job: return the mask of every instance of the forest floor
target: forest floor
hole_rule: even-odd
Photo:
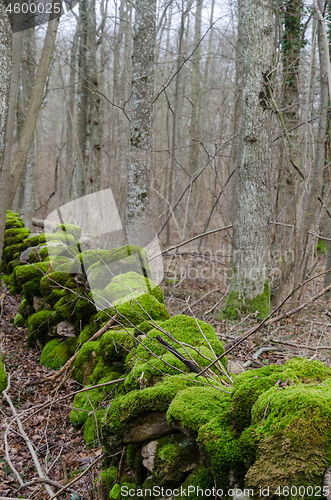
[[[80,389],[76,381],[70,378],[59,388],[59,381],[53,385],[39,382],[52,371],[40,365],[40,351],[26,346],[27,329],[23,327],[13,328],[12,324],[21,299],[1,290],[0,295],[0,348],[7,373],[12,374],[8,394],[19,415],[25,431],[35,448],[39,462],[49,478],[63,485],[89,468],[93,461],[98,461],[73,486],[70,494],[66,493],[58,498],[100,498],[93,487],[100,473],[102,447],[93,450],[86,448],[82,429],[73,428],[69,418],[74,396],[59,401],[59,399]],[[238,371],[244,366],[251,369],[274,363],[281,364],[293,357],[300,356],[310,359],[319,359],[331,367],[331,316],[330,303],[323,297],[296,315],[262,328],[229,354],[228,360],[234,362]],[[225,344],[259,323],[253,314],[231,323],[221,319],[219,312],[221,305],[206,315],[223,296],[227,289],[219,289],[215,280],[201,279],[190,280],[186,279],[178,280],[168,271],[161,287],[165,290],[166,304],[172,315],[182,313],[191,314],[212,324],[220,338]],[[17,425],[7,401],[2,397],[0,408],[2,417],[0,431],[0,497],[21,497],[37,499],[50,498],[43,486],[35,481],[37,475],[35,466],[26,443],[18,433]],[[306,286],[301,300],[306,301],[323,287],[323,276]],[[9,467],[5,457],[6,451],[25,484],[21,489],[17,479]],[[320,267],[315,270],[315,274],[323,270],[323,258]],[[54,492],[58,491],[57,487],[51,486]]]

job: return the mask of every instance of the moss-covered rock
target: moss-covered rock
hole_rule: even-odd
[[[88,341],[99,329],[99,327],[97,323],[92,320],[90,320],[90,322],[84,327],[77,340],[77,345],[81,345]]]
[[[41,293],[44,297],[48,297],[54,290],[61,289],[65,286],[66,282],[71,278],[70,274],[53,271],[49,275],[43,276],[40,282],[40,289]]]
[[[179,391],[184,389],[197,383],[193,375],[190,374],[186,375],[178,375],[167,377],[164,381],[159,383],[152,387],[147,388],[141,391],[131,391],[126,395],[115,399],[112,404],[107,414],[107,419],[103,429],[103,433],[106,447],[111,451],[118,450],[122,443],[124,435],[134,423],[135,419],[141,415],[156,411],[161,412],[167,410],[171,402]]]
[[[27,322],[28,328],[28,332],[27,341],[30,346],[35,342],[41,347],[45,346],[50,339],[49,333],[52,326],[53,326],[58,322],[57,317],[55,312],[50,310],[43,310],[34,314],[28,318]]]
[[[101,322],[105,322],[109,321],[110,317],[114,317],[117,313],[117,322],[122,325],[131,327],[137,325],[143,321],[151,318],[156,321],[166,321],[170,316],[164,304],[161,304],[154,296],[149,293],[147,293],[135,299],[130,302],[126,302],[117,306],[116,308],[111,308],[104,311],[99,311],[95,318],[101,320]]]
[[[66,290],[64,290],[60,288],[53,290],[45,299],[46,303],[47,303],[52,307],[63,298],[66,296]]]
[[[132,271],[112,277],[111,283],[107,286],[103,292],[104,298],[109,301],[109,303],[115,306],[139,297],[146,293],[152,294],[159,302],[164,304],[164,298],[162,290],[153,281],[142,275]]]
[[[245,433],[246,440],[258,442],[255,461],[246,474],[245,481],[246,487],[257,488],[257,485],[264,487],[270,487],[271,492],[270,496],[274,498],[277,487],[282,488],[289,485],[293,487],[306,486],[306,492],[300,497],[309,499],[308,486],[323,488],[324,473],[330,463],[331,455],[331,381],[329,379],[317,385],[315,381],[307,384],[299,383],[292,386],[287,386],[282,389],[274,387],[261,394],[252,410],[252,426]],[[241,447],[248,452],[250,447],[243,438]],[[295,494],[290,491],[289,498],[296,498]]]
[[[45,263],[36,263],[38,264],[33,264],[20,266],[16,267],[14,271],[14,284],[22,287],[26,283],[31,281],[34,279],[39,279],[39,283],[42,278],[49,270],[49,264]]]
[[[41,365],[46,366],[53,370],[57,370],[60,368],[71,358],[75,351],[76,343],[76,338],[70,338],[65,341],[61,342],[57,339],[53,339],[46,344],[42,352],[40,361]]]
[[[22,250],[22,245],[21,243],[18,243],[11,245],[4,248],[3,251],[3,260],[7,263],[13,260],[17,260],[14,257],[14,255],[21,252]]]
[[[83,344],[79,351],[78,355],[74,363],[74,378],[80,383],[84,385],[88,383],[88,380],[94,369],[98,361],[98,359],[101,355],[101,349],[100,345],[98,341],[91,341]]]
[[[82,230],[81,228],[73,224],[66,223],[64,224],[56,224],[55,229],[55,233],[57,236],[61,234],[68,235],[72,235],[75,241],[78,241],[81,236]]]
[[[22,243],[25,238],[29,236],[30,232],[28,228],[23,227],[21,228],[14,228],[5,230],[4,237],[4,245],[7,246],[14,245],[12,244]]]
[[[105,470],[101,471],[100,476],[100,478],[105,487],[110,491],[115,483],[118,471],[118,469],[114,466],[110,467]]]
[[[128,353],[134,349],[135,345],[135,340],[133,334],[133,329],[127,329],[127,331],[122,330],[120,331],[110,330],[103,335],[100,340],[100,346],[102,350],[102,355],[105,360],[109,363],[116,361],[124,361]]]
[[[234,391],[231,406],[231,410],[233,417],[233,422],[236,429],[241,432],[250,425],[251,419],[251,409],[262,393],[274,386],[277,382],[281,384],[286,382],[291,384],[296,383],[308,383],[314,381],[323,381],[331,376],[331,369],[319,361],[311,361],[301,358],[293,358],[281,366],[275,365],[270,365],[256,370],[252,370],[239,374],[234,381]]]
[[[18,312],[15,316],[13,325],[14,329],[16,327],[20,327],[24,326],[25,322],[25,320],[21,314],[19,313]]]

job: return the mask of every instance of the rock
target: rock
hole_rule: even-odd
[[[134,427],[128,432],[124,436],[124,444],[141,443],[145,441],[149,441],[154,439],[158,439],[174,431],[168,426],[166,416],[166,412],[152,412],[144,415],[139,419],[137,419],[137,423],[140,422],[139,424]]]
[[[158,443],[155,439],[154,441],[151,441],[142,447],[141,454],[144,458],[143,460],[143,464],[149,471],[153,472],[154,465],[154,461],[157,444]]]
[[[29,257],[32,251],[33,253],[35,249],[35,247],[29,247],[20,254],[20,262],[27,262],[29,261]]]
[[[56,330],[58,335],[64,337],[75,337],[74,331],[74,327],[67,321],[61,321],[57,326]]]
[[[229,373],[239,374],[240,373],[245,372],[245,369],[239,361],[231,361],[231,359],[228,363],[228,369]]]

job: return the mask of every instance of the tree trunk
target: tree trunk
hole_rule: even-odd
[[[144,223],[148,220],[150,175],[150,155],[152,140],[153,99],[154,77],[155,31],[156,9],[156,0],[137,0],[135,16],[132,61],[132,90],[130,144],[130,157],[128,165],[128,176],[126,218],[126,232],[129,243],[133,242],[135,231],[134,226],[138,223]]]
[[[308,231],[315,228],[317,211],[320,207],[318,198],[321,194],[322,188],[323,171],[325,164],[325,142],[327,131],[327,115],[329,98],[328,91],[327,57],[330,55],[326,53],[321,23],[318,19],[318,44],[320,67],[320,96],[319,111],[320,115],[318,133],[315,142],[315,154],[312,172],[307,189],[309,189],[303,214],[303,219],[300,231],[300,246],[302,254],[300,260],[300,279],[304,280],[307,274],[310,257],[312,253],[311,242],[312,236],[309,235]],[[322,12],[324,12],[324,4],[323,0],[317,1]]]
[[[0,57],[1,61],[0,82],[0,171],[1,175],[0,186],[0,191],[2,195],[0,199],[0,251],[1,257],[3,248],[7,206],[5,203],[5,194],[9,189],[9,178],[11,154],[15,115],[13,104],[13,99],[10,99],[10,88],[14,75],[12,72],[12,29],[8,15],[5,11],[7,5],[5,1],[0,1]],[[12,110],[11,117],[12,117],[10,129],[7,131],[7,120],[10,106]],[[18,88],[17,84],[18,78],[18,68],[15,73],[16,81],[16,89]],[[17,33],[14,38],[20,45],[20,38]],[[17,91],[14,97],[16,107],[17,95]]]
[[[268,279],[268,268],[270,257],[270,225],[271,205],[269,181],[271,164],[270,125],[271,114],[268,99],[267,76],[271,69],[273,48],[273,2],[269,0],[243,0],[243,23],[244,45],[243,55],[244,71],[243,96],[243,126],[242,137],[240,141],[241,157],[239,173],[239,193],[238,214],[234,229],[234,258],[230,289],[225,314],[230,317],[236,317],[239,310],[253,312],[257,310],[260,316],[264,317],[268,314],[270,306]]]

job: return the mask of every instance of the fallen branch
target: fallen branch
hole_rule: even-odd
[[[62,489],[64,485],[45,477],[46,478],[34,478],[36,479],[30,481],[23,484],[20,489],[38,484],[42,484],[43,483],[48,484],[57,488]],[[72,489],[67,490],[72,493],[77,495],[78,494],[76,490]]]
[[[194,365],[181,354],[172,346],[167,342],[159,335],[156,335],[156,340],[161,344],[186,366],[190,371],[198,374],[201,370],[201,367],[200,369]]]
[[[39,478],[44,479],[46,478],[36,454],[33,446],[29,438],[25,432],[16,410],[10,398],[7,393],[10,387],[10,374],[7,375],[8,381],[7,388],[3,391],[2,395],[6,400],[14,416],[18,426],[20,434],[26,443],[28,447],[34,463],[38,474]],[[44,487],[46,491],[49,496],[53,496],[54,495],[53,491],[49,485],[44,483]]]
[[[209,232],[202,233],[187,240],[171,247],[154,256],[149,260],[151,260],[170,251],[181,247],[195,240],[211,234],[212,234],[225,230],[233,228],[233,225],[228,225],[230,226],[226,226],[212,230],[208,231]]]
[[[78,355],[80,351],[79,349],[64,365],[64,366],[51,376],[45,378],[40,381],[34,382],[33,385],[40,384],[46,382],[50,382],[56,380],[63,372],[71,367]],[[115,315],[97,332],[88,340],[86,342],[90,342],[95,340],[105,333],[109,327],[113,324],[117,316],[118,315]]]

